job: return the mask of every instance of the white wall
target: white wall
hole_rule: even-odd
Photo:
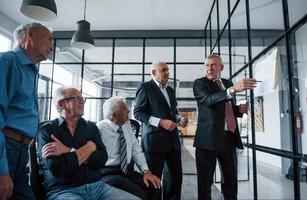
[[[264,95],[263,107],[264,115],[264,132],[257,132],[255,133],[256,137],[256,144],[275,148],[280,149],[281,147],[280,119],[279,98],[279,91],[278,91]],[[259,152],[257,152],[257,160],[260,160],[276,167],[281,168],[281,157],[275,156],[271,154]]]
[[[6,15],[1,12],[0,13],[0,31],[3,35],[4,34],[9,37],[12,37],[12,34],[19,24],[17,22],[10,18]]]
[[[296,35],[296,44],[297,62],[299,85],[300,101],[302,110],[303,122],[303,132],[301,136],[302,136],[302,153],[307,154],[307,67],[306,69],[307,63],[307,25],[305,25],[297,31],[295,37]]]

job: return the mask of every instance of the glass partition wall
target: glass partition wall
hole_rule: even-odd
[[[212,53],[219,53],[225,65],[222,76],[230,79],[234,82],[246,77],[253,77],[260,81],[255,90],[237,94],[236,98],[237,104],[248,101],[250,105],[250,110],[239,122],[242,139],[246,148],[238,153],[239,199],[307,199],[307,179],[306,174],[307,168],[307,123],[305,123],[307,114],[307,99],[306,95],[307,72],[306,68],[307,60],[307,31],[306,20],[307,0],[214,0],[204,31],[94,31],[95,48],[88,50],[81,50],[70,47],[71,32],[55,32],[54,52],[47,61],[40,64],[38,85],[40,117],[41,121],[52,119],[58,115],[52,101],[53,93],[55,89],[63,85],[78,87],[87,100],[85,106],[85,118],[94,121],[103,119],[102,105],[106,99],[112,96],[121,96],[126,97],[128,106],[131,111],[129,117],[133,118],[134,99],[136,90],[142,82],[150,80],[150,66],[152,62],[158,60],[167,62],[170,69],[170,78],[169,85],[175,89],[180,113],[189,117],[189,127],[180,130],[183,136],[194,136],[197,123],[197,108],[192,89],[193,81],[204,75],[203,61],[206,56]],[[219,188],[221,176],[217,171],[215,178],[215,182]]]
[[[167,62],[170,70],[170,76],[169,85],[175,89],[178,99],[178,109],[181,114],[189,116],[191,122],[189,127],[181,130],[182,136],[194,136],[197,116],[196,105],[192,91],[192,85],[194,80],[198,77],[203,75],[204,46],[203,31],[196,31],[198,36],[189,36],[189,34],[178,31],[175,33],[188,35],[183,37],[167,37],[153,36],[146,38],[137,36],[144,33],[136,33],[131,38],[95,36],[95,48],[88,50],[81,50],[70,47],[70,38],[55,37],[54,46],[55,50],[48,60],[40,64],[39,70],[40,74],[39,79],[40,120],[43,121],[55,118],[58,114],[52,101],[53,93],[55,89],[61,86],[73,86],[80,89],[86,100],[84,118],[97,122],[103,119],[102,105],[106,99],[112,96],[121,96],[126,98],[126,102],[130,110],[130,118],[133,118],[133,114],[134,102],[136,91],[142,82],[151,80],[150,71],[152,61],[162,61]],[[158,31],[157,35],[165,34]],[[126,35],[125,30],[120,33]],[[55,35],[61,35],[61,33],[55,33]]]
[[[238,104],[242,101],[250,101],[250,108],[249,113],[239,120],[241,135],[246,147],[243,152],[238,152],[239,199],[307,199],[307,179],[306,175],[307,169],[307,139],[306,135],[307,127],[306,119],[307,101],[306,92],[307,75],[306,71],[307,37],[306,25],[307,17],[307,1],[301,0],[292,1],[288,0],[224,0],[215,0],[205,27],[205,54],[219,53],[225,64],[223,76],[229,78],[234,82],[246,77],[253,77],[259,81],[256,88],[252,91],[238,93],[236,99]],[[219,187],[219,172],[217,171],[216,183]],[[246,175],[252,174],[250,178],[246,179]]]

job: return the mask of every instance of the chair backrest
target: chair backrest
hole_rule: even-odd
[[[36,140],[37,139],[33,140],[29,146],[29,158],[30,180],[30,184],[33,192],[36,198],[37,199],[41,200],[45,199],[45,193],[43,183],[43,169],[41,163],[40,165],[41,161],[39,159],[37,149],[37,144]],[[40,122],[39,125],[40,127],[44,124],[48,122],[46,121],[42,122]]]
[[[43,176],[40,170],[39,164],[38,163],[37,151],[36,146],[36,141],[33,141],[29,146],[29,158],[30,180],[31,187],[36,199],[44,199],[45,194],[43,184]]]
[[[138,139],[140,131],[140,125],[138,121],[133,119],[129,119],[130,121],[131,126],[134,131],[135,131],[135,135],[137,139]]]

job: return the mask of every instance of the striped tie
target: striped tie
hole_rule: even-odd
[[[233,109],[230,101],[227,101],[225,104],[225,111],[226,123],[229,130],[234,133],[236,128],[236,125]],[[224,90],[224,89],[221,82],[219,81],[221,80],[216,80],[218,81],[215,81],[220,89],[220,90]]]
[[[127,172],[128,167],[127,158],[126,142],[125,140],[123,131],[121,127],[119,127],[117,131],[118,134],[119,132],[120,146],[120,167],[123,173],[126,174]]]

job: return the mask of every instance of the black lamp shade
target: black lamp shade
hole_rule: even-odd
[[[77,22],[78,26],[78,29],[74,34],[71,41],[71,46],[74,47],[82,49],[88,49],[93,48],[95,44],[90,31],[90,23],[84,20],[82,20]]]
[[[49,21],[54,20],[57,16],[57,8],[54,0],[23,0],[22,7],[21,5],[20,11],[25,15],[33,19],[41,21]]]

